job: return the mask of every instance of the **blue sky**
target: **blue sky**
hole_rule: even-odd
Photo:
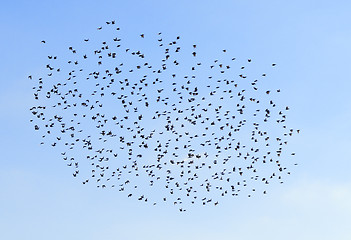
[[[202,239],[350,239],[349,217],[351,213],[350,146],[351,115],[349,57],[351,53],[350,1],[247,1],[233,0],[229,1],[62,1],[10,1],[2,3],[0,11],[1,38],[0,79],[0,147],[2,154],[0,158],[0,239]],[[57,152],[39,145],[40,136],[35,134],[29,120],[31,116],[28,110],[34,103],[31,90],[33,83],[27,79],[28,74],[41,75],[46,62],[47,52],[61,52],[71,45],[78,44],[84,37],[96,35],[96,27],[114,18],[131,39],[141,33],[156,33],[160,31],[165,35],[173,37],[180,35],[184,45],[197,44],[202,53],[214,59],[224,47],[239,59],[254,58],[256,68],[271,72],[271,62],[278,63],[267,86],[278,86],[283,92],[280,102],[291,107],[289,114],[289,124],[302,130],[299,135],[291,139],[289,147],[296,153],[295,161],[299,164],[282,185],[278,184],[271,186],[267,195],[259,195],[249,199],[244,196],[234,199],[225,199],[216,207],[195,206],[185,213],[180,213],[175,207],[164,205],[154,207],[129,199],[115,191],[102,191],[93,187],[86,187],[74,179]],[[44,39],[49,43],[44,49],[40,41]]]

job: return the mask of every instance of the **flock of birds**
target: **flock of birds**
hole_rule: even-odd
[[[164,202],[178,206],[180,211],[185,211],[190,204],[217,205],[222,197],[244,194],[250,197],[255,193],[266,194],[266,186],[275,181],[283,183],[283,176],[290,174],[287,165],[291,165],[290,156],[296,154],[283,151],[289,137],[300,131],[286,127],[288,106],[280,107],[275,101],[281,91],[262,89],[267,75],[263,73],[252,79],[246,73],[253,61],[249,59],[245,60],[248,66],[243,66],[225,50],[221,50],[222,59],[202,60],[197,45],[181,47],[179,36],[168,42],[160,32],[150,36],[141,33],[135,40],[124,42],[120,28],[116,27],[114,20],[97,29],[97,38],[112,35],[110,40],[98,40],[84,39],[79,45],[82,49],[68,47],[69,53],[61,57],[49,54],[45,77],[38,77],[34,89],[34,97],[38,104],[29,109],[34,117],[30,120],[43,139],[41,144],[48,144],[58,149],[67,165],[73,169],[73,176],[80,179],[84,185],[94,183],[100,188],[115,188],[129,197],[155,205]],[[137,45],[135,49],[126,44]]]

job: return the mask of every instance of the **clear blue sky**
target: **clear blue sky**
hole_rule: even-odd
[[[0,14],[1,25],[0,90],[0,239],[109,239],[225,239],[271,239],[351,239],[350,218],[351,212],[350,145],[351,120],[350,82],[351,28],[350,1],[297,0],[293,1],[254,0],[208,1],[131,1],[9,1],[1,3]],[[85,187],[71,176],[71,170],[66,167],[58,153],[39,145],[40,137],[35,134],[29,120],[31,116],[28,110],[34,103],[32,96],[32,83],[27,78],[28,74],[42,74],[46,51],[39,42],[44,39],[51,44],[49,51],[60,51],[96,33],[96,27],[113,18],[127,31],[127,35],[160,31],[171,36],[181,35],[184,45],[196,43],[204,52],[215,59],[217,51],[225,48],[240,59],[253,58],[264,72],[272,62],[278,63],[270,82],[284,91],[281,101],[290,106],[289,121],[292,126],[301,129],[301,134],[292,139],[289,146],[296,152],[295,161],[299,163],[282,185],[273,185],[268,194],[249,199],[245,197],[225,200],[216,207],[195,206],[185,213],[180,213],[176,208],[166,205],[154,207],[129,199],[115,191],[102,191],[93,187]]]

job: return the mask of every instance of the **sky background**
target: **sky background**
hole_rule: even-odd
[[[258,239],[351,239],[351,179],[350,175],[351,137],[350,65],[351,45],[351,1],[300,0],[292,1],[257,0],[205,1],[65,1],[5,1],[1,3],[0,14],[1,35],[0,40],[0,126],[0,224],[0,239],[146,239],[241,239],[245,240]],[[96,28],[113,19],[129,33],[137,35],[143,32],[161,32],[174,36],[181,35],[184,43],[190,45],[195,43],[209,55],[215,57],[218,50],[225,48],[241,59],[253,58],[259,64],[270,66],[272,62],[278,63],[274,75],[274,84],[284,91],[282,102],[290,106],[289,121],[292,126],[301,129],[301,133],[290,141],[290,146],[296,153],[295,161],[299,164],[285,180],[284,184],[271,187],[268,194],[251,198],[243,197],[225,200],[216,207],[195,207],[183,214],[167,204],[154,207],[129,199],[115,191],[102,191],[93,187],[86,187],[74,179],[57,152],[40,146],[40,136],[36,135],[29,121],[30,115],[29,109],[34,103],[31,90],[33,83],[28,80],[27,75],[40,73],[46,61],[46,51],[40,43],[44,38],[58,52],[96,33]]]

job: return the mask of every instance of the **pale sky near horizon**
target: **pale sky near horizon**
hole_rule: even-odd
[[[5,1],[1,4],[0,13],[1,36],[0,79],[0,151],[0,239],[12,240],[71,239],[146,239],[222,239],[226,240],[237,239],[249,240],[258,239],[317,239],[321,240],[338,239],[351,240],[350,218],[351,212],[351,136],[350,66],[351,44],[351,1],[300,0],[294,1],[253,0],[209,1],[65,1],[59,1]],[[147,32],[161,32],[173,36],[182,36],[183,43],[190,45],[196,43],[202,51],[212,57],[216,57],[216,51],[224,48],[242,59],[253,58],[263,70],[273,62],[277,63],[272,84],[279,87],[284,93],[281,101],[290,106],[289,121],[292,126],[301,129],[301,133],[291,139],[290,148],[296,152],[295,160],[298,164],[283,184],[271,186],[268,194],[248,199],[244,196],[234,199],[227,199],[215,207],[196,206],[181,214],[174,206],[162,205],[156,207],[133,201],[115,191],[102,191],[91,186],[86,187],[74,179],[58,154],[40,145],[40,136],[35,134],[29,120],[31,116],[28,109],[33,105],[32,85],[27,76],[40,74],[46,61],[41,40],[45,39],[51,51],[60,51],[96,33],[96,28],[113,18],[129,35]]]

